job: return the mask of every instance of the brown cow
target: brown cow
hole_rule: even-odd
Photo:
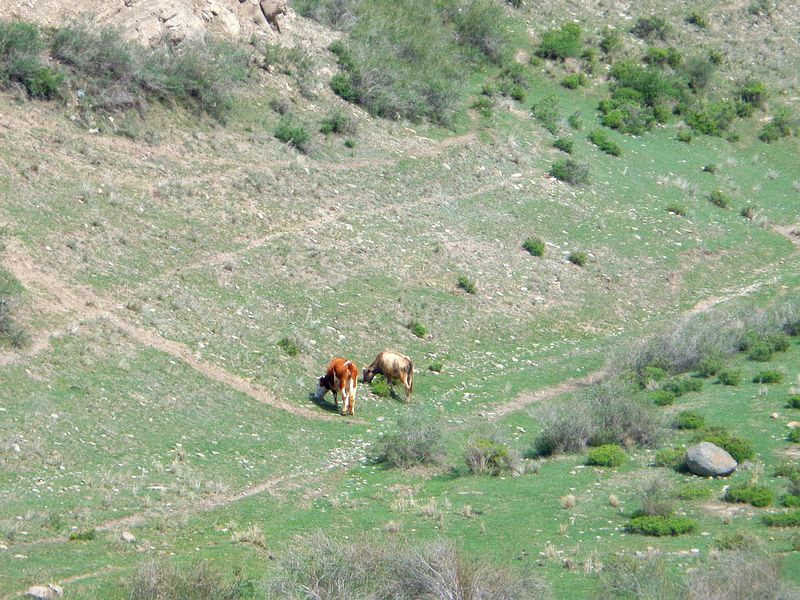
[[[329,391],[333,393],[335,406],[338,410],[338,393],[342,393],[343,403],[343,415],[349,414],[353,416],[356,397],[356,391],[358,376],[358,369],[352,361],[339,357],[332,359],[327,368],[326,374],[318,379],[318,385],[316,393],[316,400],[320,402]]]
[[[407,356],[390,351],[383,351],[374,359],[370,365],[363,369],[362,376],[363,383],[370,383],[376,374],[382,374],[392,386],[398,379],[403,384],[406,394],[406,402],[410,401],[413,389],[414,366],[412,360]]]

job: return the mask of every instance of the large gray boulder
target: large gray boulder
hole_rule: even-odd
[[[728,452],[712,443],[708,442],[702,442],[688,448],[686,452],[685,462],[688,469],[691,473],[701,476],[727,476],[737,469],[737,462]]]
[[[60,586],[53,584],[46,585],[41,585],[31,586],[26,592],[25,596],[28,598],[33,598],[39,600],[49,600],[58,599],[63,597],[63,590]]]

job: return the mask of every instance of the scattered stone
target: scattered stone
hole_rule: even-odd
[[[131,543],[135,542],[136,538],[135,537],[131,532],[127,531],[123,531],[121,535],[121,540],[127,543]]]
[[[779,414],[776,412],[772,413],[771,412],[770,418],[774,419],[778,419],[779,418]]]
[[[63,590],[60,586],[53,584],[46,585],[41,585],[31,586],[26,592],[25,596],[42,600],[49,600],[63,597]]]
[[[791,428],[795,428],[800,427],[800,422],[794,421],[792,421],[788,423],[787,422],[787,426]]]
[[[732,458],[730,454],[723,449],[709,442],[701,442],[687,449],[685,461],[688,469],[691,473],[701,476],[727,476],[737,469],[737,462]]]

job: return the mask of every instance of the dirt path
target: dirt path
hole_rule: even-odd
[[[118,314],[121,309],[88,289],[72,288],[34,263],[22,245],[17,240],[8,240],[5,253],[5,266],[34,296],[35,309],[51,313],[72,315],[82,319],[106,319],[139,343],[167,354],[183,362],[207,378],[223,384],[249,396],[262,403],[304,418],[331,421],[340,421],[341,417],[322,413],[303,407],[290,404],[274,397],[266,388],[230,373],[218,366],[201,360],[184,344],[164,338],[156,332],[132,324]],[[361,422],[351,418],[350,422]]]

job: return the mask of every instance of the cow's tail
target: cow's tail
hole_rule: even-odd
[[[414,368],[413,363],[409,360],[407,368],[407,373],[406,373],[408,385],[408,397],[410,398],[413,393]]]

